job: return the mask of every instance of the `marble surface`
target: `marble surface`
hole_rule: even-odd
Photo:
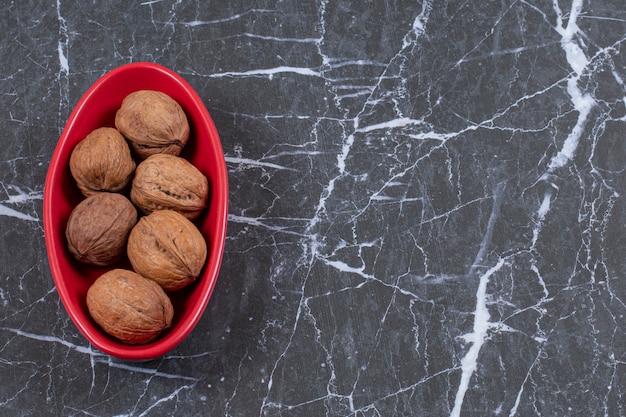
[[[167,1],[105,2],[7,0],[2,3],[0,53],[0,96],[3,125],[0,172],[0,416],[132,416],[626,416],[626,266],[625,259],[626,129],[626,6],[619,0],[468,0]],[[181,74],[201,95],[221,135],[231,186],[226,252],[214,295],[197,327],[181,345],[162,358],[144,363],[121,362],[92,348],[69,319],[54,287],[47,259],[42,222],[43,185],[50,158],[73,106],[95,80],[118,65],[140,61],[155,61]]]

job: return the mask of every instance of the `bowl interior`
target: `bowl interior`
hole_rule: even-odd
[[[200,97],[182,77],[166,68],[152,63],[133,63],[116,68],[95,82],[79,101],[66,125],[51,159],[44,189],[44,227],[48,257],[53,278],[60,297],[70,317],[81,332],[96,348],[110,355],[129,360],[148,360],[161,356],[178,345],[191,331],[203,313],[213,290],[222,260],[227,220],[228,186],[227,172],[220,140],[213,122]],[[84,198],[78,189],[69,169],[69,157],[75,145],[94,129],[103,126],[114,127],[115,114],[124,97],[135,90],[148,89],[161,91],[169,95],[180,104],[189,119],[190,127],[190,138],[181,155],[190,161],[208,178],[210,186],[209,206],[195,222],[207,241],[208,255],[206,265],[197,281],[182,290],[169,293],[175,310],[174,320],[171,328],[154,341],[143,345],[127,345],[105,334],[89,315],[85,301],[87,290],[96,278],[109,269],[87,266],[76,261],[68,251],[65,230],[68,218],[73,208]],[[115,267],[131,268],[127,259],[122,259]]]

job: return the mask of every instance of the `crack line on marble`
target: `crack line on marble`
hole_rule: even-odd
[[[69,66],[67,54],[68,48],[68,31],[66,19],[62,16],[61,11],[61,0],[57,0],[56,4],[57,18],[59,25],[59,39],[57,48],[61,73],[66,76],[69,74]]]
[[[307,236],[305,233],[288,230],[290,226],[269,225],[261,220],[268,220],[263,217],[258,217],[256,218],[245,216],[230,214],[229,213],[228,218],[229,222],[244,224],[265,229],[274,232],[297,236],[302,238],[306,238]]]
[[[576,22],[577,18],[582,11],[583,4],[581,0],[573,0],[567,25],[563,27],[563,14],[557,1],[555,0],[554,7],[557,18],[556,31],[562,36],[561,45],[566,55],[566,59],[573,71],[573,75],[569,77],[567,84],[567,90],[574,108],[579,114],[576,124],[570,132],[558,153],[549,161],[546,174],[550,174],[563,167],[573,158],[585,129],[592,109],[596,106],[595,99],[589,94],[582,91],[577,84],[590,61],[578,43],[582,36],[582,32]]]
[[[237,379],[232,393],[225,403],[224,408],[224,417],[229,417],[231,416],[230,412],[232,408],[235,401],[235,398],[239,390],[239,386],[243,380],[242,375],[242,369],[244,365],[244,361],[247,359],[250,360],[249,352],[249,348],[246,347],[245,351],[240,360],[237,369]]]
[[[402,116],[372,125],[356,127],[355,133],[369,133],[377,131],[382,131],[387,132],[392,129],[414,126],[419,126],[431,129],[424,132],[416,133],[407,132],[406,136],[414,139],[421,140],[431,139],[440,141],[442,144],[451,139],[459,137],[466,133],[483,129],[500,131],[523,132],[538,132],[545,131],[553,120],[551,120],[545,125],[535,129],[499,126],[495,123],[497,119],[506,116],[509,112],[523,103],[523,102],[544,94],[557,87],[563,82],[567,82],[568,78],[564,78],[546,87],[519,98],[505,108],[494,113],[490,118],[477,122],[466,119],[455,113],[454,114],[468,124],[460,130],[447,132],[436,132],[431,125],[423,119],[414,119]]]
[[[458,61],[456,65],[459,65],[464,63],[484,60],[488,58],[499,57],[510,55],[516,55],[523,52],[532,51],[536,51],[540,49],[551,47],[560,43],[557,41],[540,44],[528,46],[523,46],[515,48],[502,49],[497,51],[493,51],[485,55],[482,55],[470,57],[465,56]]]
[[[445,369],[436,372],[430,375],[425,376],[416,382],[410,385],[403,387],[398,390],[391,393],[386,394],[383,396],[376,399],[369,404],[354,410],[354,413],[363,412],[375,408],[375,404],[403,394],[409,392],[414,391],[418,388],[434,379],[444,376],[448,376],[462,368],[459,367],[453,367]]]
[[[6,331],[14,334],[18,336],[23,337],[41,342],[60,344],[75,352],[88,355],[94,359],[94,363],[100,363],[108,365],[111,368],[116,368],[168,379],[175,379],[186,380],[196,382],[200,380],[198,378],[182,375],[164,373],[154,369],[144,368],[121,362],[114,361],[110,356],[92,348],[91,345],[87,346],[83,346],[72,343],[58,337],[38,334],[28,332],[18,329],[6,327],[0,327],[0,330]]]
[[[43,200],[43,191],[30,191],[26,192],[16,185],[7,186],[3,181],[1,184],[8,197],[8,198],[0,202],[0,216],[14,217],[23,220],[34,221],[38,222],[40,218],[23,213],[7,206],[5,204],[17,205],[33,201]],[[16,193],[11,193],[10,191],[14,192]]]
[[[285,170],[289,171],[298,172],[299,170],[292,168],[287,167],[276,164],[248,158],[237,157],[225,156],[225,160],[227,163],[236,164],[245,168],[259,167],[276,169],[277,170]]]
[[[289,66],[276,66],[278,67],[268,68],[253,69],[245,71],[229,71],[225,72],[208,74],[207,77],[212,78],[220,78],[229,77],[233,78],[240,77],[244,77],[267,76],[270,80],[275,75],[283,73],[293,73],[301,75],[316,77],[323,77],[320,72],[310,68]]]
[[[31,377],[23,387],[15,392],[13,396],[9,397],[8,397],[4,400],[0,402],[0,406],[4,407],[16,400],[18,399],[23,392],[27,392],[25,391],[30,388],[30,384],[29,382],[32,377]],[[12,363],[6,363],[10,365]]]
[[[302,403],[302,405],[328,399],[336,395],[336,379],[337,375],[332,353],[335,347],[335,341],[331,340],[329,349],[326,347],[322,341],[322,330],[318,325],[315,316],[311,310],[309,303],[309,299],[305,299],[304,306],[305,318],[310,321],[314,329],[315,337],[315,341],[325,353],[325,364],[329,367],[330,373],[326,386],[326,396],[315,399]]]
[[[461,336],[465,341],[471,345],[467,353],[461,360],[462,373],[455,399],[451,417],[460,417],[461,410],[471,377],[477,368],[479,353],[488,336],[488,329],[495,327],[490,321],[490,316],[487,303],[487,286],[491,276],[500,270],[505,263],[505,258],[500,258],[497,264],[480,276],[478,288],[476,294],[476,304],[474,315],[473,333]],[[504,196],[505,182],[496,185],[493,195],[492,207],[486,230],[484,234],[477,254],[473,263],[470,267],[468,275],[474,277],[478,269],[483,267],[488,248],[491,244],[494,227],[500,218],[500,210]]]
[[[543,353],[543,349],[540,349],[535,357],[533,363],[529,367],[526,373],[518,391],[514,402],[512,407],[509,411],[508,417],[514,417],[517,413],[517,411],[522,400],[522,396],[526,390],[524,388],[531,379],[532,371],[539,362]]]
[[[345,273],[352,273],[361,277],[365,280],[353,286],[345,286],[340,289],[306,297],[306,299],[310,299],[321,298],[356,289],[359,289],[369,283],[377,283],[385,287],[392,289],[412,298],[417,299],[421,299],[418,295],[396,284],[388,283],[373,275],[369,274],[364,271],[364,266],[359,268],[351,266],[342,261],[337,261],[329,260],[325,257],[318,255],[317,259],[324,263],[326,265]]]
[[[422,8],[420,13],[416,17],[413,22],[412,29],[405,35],[403,39],[402,49],[403,51],[411,46],[415,45],[416,41],[424,35],[426,30],[426,26],[429,20],[430,14],[433,8],[433,0],[425,0],[422,4]]]
[[[355,220],[365,213],[374,201],[378,201],[386,197],[381,195],[384,191],[384,190],[395,184],[396,180],[402,177],[412,170],[423,160],[427,158],[436,150],[441,146],[437,146],[421,157],[408,167],[395,175],[377,190],[371,194],[367,204],[356,213],[352,218]],[[422,213],[422,218],[415,224],[419,226],[425,225],[450,216],[454,213],[459,211],[472,205],[480,203],[488,199],[492,198],[492,196],[485,196],[483,197],[478,197],[472,200],[460,203],[447,211],[439,214],[434,214],[430,217],[424,218],[424,213]],[[400,203],[408,202],[410,200],[404,199],[399,199]],[[423,200],[423,198],[418,198],[415,200]]]
[[[56,10],[58,25],[58,41],[57,48],[59,67],[59,71],[57,75],[57,79],[59,90],[59,102],[58,113],[59,125],[58,127],[60,135],[63,128],[66,118],[64,114],[70,106],[70,96],[69,75],[70,71],[69,62],[69,31],[67,22],[61,12],[62,5],[60,0],[56,0]]]
[[[53,336],[35,334],[18,329],[5,327],[0,327],[0,329],[8,332],[13,333],[18,336],[26,338],[43,342],[52,343],[57,343],[77,352],[80,353],[91,355],[97,354],[89,347],[74,344],[67,341],[63,339]],[[104,353],[100,355],[105,356]]]
[[[479,285],[476,294],[476,308],[474,314],[474,319],[473,332],[462,336],[464,340],[472,345],[466,354],[461,360],[461,370],[462,368],[461,380],[455,398],[454,407],[449,417],[459,417],[466,393],[469,388],[470,379],[477,368],[479,355],[481,349],[487,338],[489,329],[492,325],[490,322],[490,314],[487,305],[487,286],[492,275],[499,271],[505,264],[505,259],[501,257],[497,264],[480,276]]]
[[[386,68],[387,64],[381,62],[364,59],[335,58],[327,57],[325,61],[324,61],[330,68],[335,69],[344,67],[349,66],[356,66],[361,67],[368,66]]]
[[[148,0],[150,1],[145,1],[140,3],[140,5],[150,5],[162,2],[166,0]]]
[[[572,2],[569,19],[566,26],[563,26],[563,13],[557,0],[552,4],[557,17],[555,29],[561,36],[561,44],[566,56],[566,60],[572,69],[573,73],[567,80],[567,90],[574,108],[578,113],[577,122],[568,135],[561,148],[551,159],[544,173],[539,180],[545,182],[549,185],[544,192],[543,198],[536,213],[535,226],[532,231],[533,235],[531,246],[531,252],[535,249],[542,231],[545,218],[551,210],[552,202],[559,187],[551,179],[559,169],[564,167],[573,159],[587,124],[591,112],[596,105],[595,99],[589,94],[582,91],[578,86],[578,82],[591,61],[580,47],[578,42],[582,36],[582,32],[576,21],[582,10],[583,4],[581,0],[576,0]]]
[[[10,318],[15,317],[24,312],[32,310],[36,304],[45,302],[49,295],[56,293],[56,287],[52,286],[47,292],[36,300],[25,306],[13,312],[7,316],[0,320],[0,322],[6,321]],[[24,278],[26,274],[34,270],[37,265],[35,265],[28,269],[25,273],[20,276],[20,289],[21,287],[21,282]],[[3,291],[0,287],[0,292],[4,293]]]
[[[272,370],[270,372],[267,383],[267,391],[259,410],[259,417],[263,417],[264,411],[267,407],[272,407],[275,403],[269,400],[274,380],[274,375],[277,370],[280,363],[285,358],[291,347],[299,324],[304,302],[301,300],[299,304],[293,321],[293,325],[288,339],[286,345],[274,363]],[[310,273],[310,266],[308,273]]]
[[[321,38],[285,38],[272,36],[262,35],[246,32],[236,35],[237,36],[250,37],[248,38],[267,40],[278,42],[299,43],[312,43],[314,44],[320,42]]]
[[[171,393],[168,396],[162,397],[157,400],[150,398],[148,401],[149,406],[141,412],[138,416],[143,416],[148,415],[149,412],[161,404],[169,401],[175,398],[178,398],[178,394],[184,389],[192,389],[198,381],[200,379],[194,378],[183,378],[194,382],[190,385],[184,384],[177,388]],[[154,378],[161,376],[157,370],[163,362],[165,358],[161,358],[158,365],[154,368],[154,372],[150,373],[144,384],[144,390],[139,394],[133,407],[127,415],[132,416],[137,415],[136,413],[142,400],[148,395],[150,386],[151,386]],[[171,378],[174,379],[181,379],[179,378]],[[144,369],[139,367],[137,368]]]
[[[470,268],[468,274],[470,276],[474,276],[478,268],[482,268],[486,257],[488,249],[491,244],[495,225],[500,217],[500,211],[503,200],[504,192],[506,186],[506,182],[499,182],[496,186],[493,192],[493,200],[491,213],[487,223],[487,227],[480,244],[478,253],[477,253],[473,263]]]
[[[178,25],[190,27],[194,27],[207,25],[211,25],[231,22],[235,20],[238,20],[250,14],[261,13],[276,13],[276,10],[266,9],[261,9],[253,8],[241,13],[234,14],[230,16],[221,19],[207,20],[184,21],[174,23]],[[145,3],[153,3],[152,1]]]
[[[114,360],[108,355],[103,354],[98,351],[90,350],[94,358],[103,359],[96,363],[103,363],[111,368],[122,369],[130,371],[148,375],[152,377],[160,377],[168,379],[178,380],[178,379],[187,381],[198,382],[199,378],[183,375],[166,373],[158,371],[156,368],[152,369],[132,365],[129,363],[119,362]],[[164,361],[169,358],[163,357]]]
[[[18,218],[16,219],[38,222],[39,218],[26,214],[20,212],[4,205],[0,203],[0,216],[4,216]]]
[[[149,375],[147,379],[143,383],[143,391],[139,392],[136,396],[135,402],[132,408],[128,414],[128,416],[136,415],[136,412],[141,402],[148,394],[151,385],[153,380],[153,375]],[[147,409],[149,410],[157,404],[153,404]],[[148,403],[152,403],[152,401],[148,401]]]
[[[178,397],[181,391],[185,390],[189,390],[194,387],[187,385],[182,385],[176,389],[166,397],[159,398],[159,399],[151,403],[149,407],[148,407],[139,414],[138,417],[143,417],[149,415],[150,411],[151,411],[162,404],[172,400]],[[126,415],[129,417],[133,416],[135,414],[133,413]]]

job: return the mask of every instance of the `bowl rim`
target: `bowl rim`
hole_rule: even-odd
[[[49,266],[55,286],[64,307],[70,318],[86,339],[99,350],[111,356],[132,361],[144,361],[154,359],[162,356],[176,347],[191,333],[204,313],[212,294],[221,266],[225,244],[228,210],[228,175],[223,151],[219,135],[211,116],[199,95],[182,76],[166,67],[152,62],[134,62],[119,66],[107,72],[99,78],[86,90],[73,109],[55,146],[45,179],[43,195],[43,217],[44,235]],[[218,219],[214,235],[211,241],[209,252],[216,256],[213,262],[208,261],[202,274],[202,278],[209,281],[208,286],[190,309],[191,313],[187,315],[184,323],[179,323],[174,336],[160,338],[153,342],[143,345],[123,345],[102,342],[102,334],[95,334],[73,313],[74,304],[70,302],[69,290],[64,279],[59,257],[68,255],[54,242],[54,235],[62,232],[54,229],[54,210],[52,194],[57,186],[54,180],[67,168],[60,162],[62,153],[66,150],[68,138],[86,105],[102,86],[114,79],[146,71],[154,72],[155,76],[168,78],[188,94],[197,108],[200,118],[194,119],[195,125],[203,124],[210,133],[209,147],[218,153],[214,158],[219,162],[211,181],[213,189],[219,188],[220,192],[212,192],[210,204],[211,210]]]

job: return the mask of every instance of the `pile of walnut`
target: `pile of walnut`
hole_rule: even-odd
[[[70,157],[70,171],[85,198],[71,211],[66,230],[69,251],[80,262],[109,269],[90,286],[86,300],[89,313],[105,332],[126,343],[135,344],[150,342],[171,325],[174,311],[167,292],[179,290],[197,279],[207,259],[207,243],[193,222],[207,205],[209,189],[207,178],[194,166],[179,155],[189,138],[189,125],[185,113],[178,103],[166,94],[150,90],[142,90],[127,95],[116,113],[115,126],[97,128],[77,144]],[[134,271],[113,267],[126,254]]]

